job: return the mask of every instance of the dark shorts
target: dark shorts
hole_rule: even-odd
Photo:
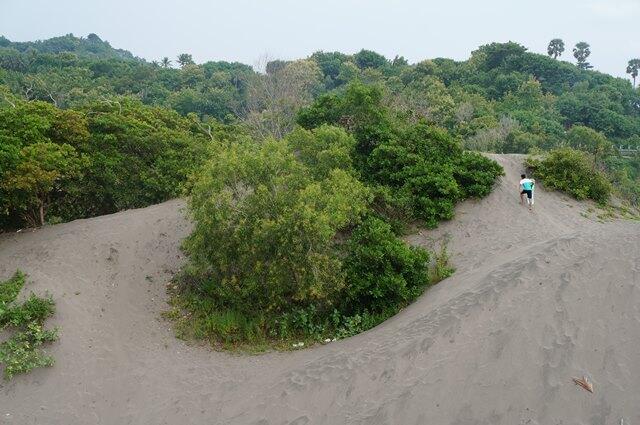
[[[526,194],[528,199],[532,199],[532,190],[522,190],[521,194]]]

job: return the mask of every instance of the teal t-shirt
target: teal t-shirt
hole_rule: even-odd
[[[522,182],[522,186],[523,190],[533,190],[534,182],[529,179],[524,179]]]

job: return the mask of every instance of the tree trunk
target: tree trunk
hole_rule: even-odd
[[[40,220],[40,225],[43,226],[44,226],[45,223],[44,218],[44,202],[40,202],[39,210]]]

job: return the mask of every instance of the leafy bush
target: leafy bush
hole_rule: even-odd
[[[332,93],[321,96],[310,106],[299,111],[297,121],[303,127],[309,129],[318,127],[323,124],[340,125],[352,133],[357,142],[356,150],[357,154],[366,158],[379,143],[390,140],[394,137],[394,126],[391,115],[387,109],[382,107],[383,97],[383,90],[377,86],[368,86],[359,82],[354,82],[349,85],[344,93],[339,95]],[[357,163],[363,158],[357,158]]]
[[[553,150],[541,158],[533,157],[527,157],[527,165],[533,169],[534,177],[538,178],[549,188],[567,192],[579,200],[590,199],[603,204],[608,201],[612,190],[612,186],[604,173],[596,169],[594,163],[585,153],[569,148],[562,148]]]
[[[0,282],[0,331],[8,327],[13,331],[13,335],[6,340],[0,343],[0,364],[4,365],[4,376],[7,380],[19,373],[25,373],[37,367],[51,366],[55,361],[52,357],[42,352],[40,348],[43,344],[57,340],[57,329],[47,330],[43,328],[44,321],[54,313],[54,302],[50,297],[40,298],[33,294],[21,304],[15,301],[25,282],[25,275],[18,270],[11,279]]]
[[[480,154],[473,152],[464,152],[456,162],[456,166],[454,170],[454,176],[460,188],[462,198],[481,198],[489,195],[498,176],[504,175],[504,171],[498,163]]]
[[[390,225],[377,218],[369,217],[354,230],[345,248],[347,254],[344,260],[344,268],[348,284],[345,288],[342,311],[346,313],[361,313],[363,309],[376,313],[382,312],[390,306],[403,305],[417,297],[429,282],[427,271],[429,256],[423,249],[409,246],[395,236]]]
[[[437,129],[421,123],[411,128],[403,134],[401,139],[383,143],[374,150],[369,159],[369,166],[377,183],[390,186],[395,189],[395,198],[390,198],[390,203],[404,210],[410,203],[410,218],[425,220],[427,227],[435,227],[439,221],[453,218],[455,204],[460,200],[470,197],[483,197],[489,194],[497,177],[503,174],[502,168],[494,161],[475,153],[463,153],[461,147],[446,131]]]
[[[356,224],[365,211],[370,200],[369,190],[346,171],[335,168],[322,180],[314,180],[308,168],[298,160],[287,141],[268,141],[262,144],[250,143],[234,144],[221,148],[202,170],[201,178],[194,186],[190,204],[193,217],[197,223],[185,246],[191,257],[192,265],[190,272],[198,281],[198,290],[213,300],[216,307],[226,310],[235,310],[254,317],[257,312],[272,316],[297,308],[304,309],[314,304],[322,309],[329,308],[344,285],[344,277],[341,272],[340,261],[335,252],[335,240],[338,232]]]
[[[356,142],[354,138],[341,128],[327,125],[323,125],[312,130],[306,130],[302,128],[298,128],[287,136],[287,140],[295,151],[298,159],[307,166],[315,179],[326,178],[333,169],[342,169],[350,172],[354,171],[353,158]]]
[[[460,145],[446,130],[428,125],[423,120],[413,124],[406,116],[395,116],[383,102],[383,90],[379,87],[353,83],[341,94],[332,94],[321,97],[311,106],[300,111],[298,122],[306,128],[328,124],[340,125],[353,134],[357,142],[354,165],[364,180],[379,187],[376,205],[378,211],[384,213],[386,217],[403,217],[407,220],[421,219],[430,227],[435,227],[439,221],[453,218],[455,204],[460,200],[470,196],[482,197],[489,193],[497,177],[502,174],[501,167],[493,161],[473,154],[464,154]]]

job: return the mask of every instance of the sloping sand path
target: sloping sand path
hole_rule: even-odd
[[[457,273],[433,288],[403,312],[378,327],[356,337],[307,350],[251,356],[230,355],[187,345],[174,338],[170,324],[158,317],[166,307],[164,285],[170,276],[183,262],[178,243],[190,230],[182,211],[182,201],[44,228],[35,232],[0,235],[0,277],[5,278],[18,268],[28,273],[34,292],[50,291],[57,302],[58,311],[51,324],[62,326],[61,340],[51,348],[57,365],[0,384],[0,424],[409,424],[603,424],[640,424],[640,293],[640,224],[626,221],[602,223],[580,216],[587,206],[539,189],[533,214],[518,204],[516,189],[522,162],[521,155],[494,156],[508,172],[488,199],[461,204],[456,219],[433,231],[410,237],[412,243],[426,245],[448,233]],[[589,376],[596,391],[593,395],[572,384],[571,377]]]

